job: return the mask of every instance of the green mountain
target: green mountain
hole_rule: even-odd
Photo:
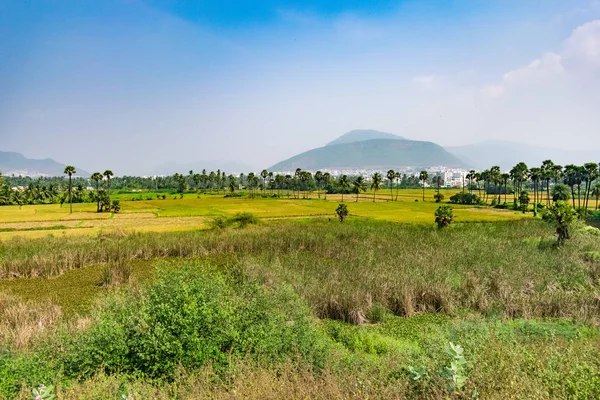
[[[29,159],[23,156],[22,154],[14,152],[6,152],[0,151],[0,171],[3,175],[8,176],[13,175],[18,176],[18,175],[35,177],[42,176],[63,176],[65,165],[58,162],[50,158],[44,159]],[[77,167],[77,176],[89,176],[89,173]]]
[[[343,135],[331,142],[327,144],[327,146],[348,143],[370,140],[375,139],[387,139],[406,140],[406,138],[394,134],[373,130],[353,130]]]
[[[397,139],[374,139],[337,144],[333,144],[307,151],[283,161],[268,169],[272,171],[293,171],[297,168],[310,170],[323,169],[394,169],[402,167],[427,168],[437,166],[444,166],[452,168],[468,168],[468,165],[455,156],[446,151],[443,147],[431,142],[407,140],[399,138]]]

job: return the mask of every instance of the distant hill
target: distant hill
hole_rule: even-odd
[[[487,140],[481,142],[463,146],[445,147],[449,152],[471,164],[474,168],[482,170],[490,167],[496,165],[500,166],[502,170],[508,170],[521,161],[525,162],[529,167],[536,166],[540,166],[543,161],[549,159],[560,165],[575,164],[581,165],[587,162],[596,162],[600,161],[600,150],[580,150],[578,151],[557,149],[515,142],[492,140]]]
[[[425,168],[436,166],[443,166],[461,168],[468,168],[468,165],[455,156],[446,151],[443,147],[431,142],[400,139],[375,139],[337,144],[333,144],[307,151],[272,166],[269,170],[276,171],[292,171],[298,168],[311,170],[322,169],[383,169],[405,167]]]
[[[326,145],[328,146],[335,145],[339,144],[350,143],[369,140],[376,139],[387,139],[406,140],[406,138],[394,134],[373,130],[353,130],[343,135],[331,142]]]
[[[64,169],[66,165],[58,162],[50,158],[42,159],[29,159],[19,153],[13,152],[6,152],[0,151],[0,172],[6,176],[16,175],[36,177],[43,176],[60,176],[64,175]],[[87,171],[76,167],[77,172],[76,176],[86,177],[91,175]]]

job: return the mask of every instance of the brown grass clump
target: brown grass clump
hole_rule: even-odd
[[[59,320],[62,314],[59,306],[48,303],[21,302],[15,297],[4,293],[0,293],[0,342],[9,343],[16,349],[27,349],[32,342],[41,334],[48,330],[51,326]]]

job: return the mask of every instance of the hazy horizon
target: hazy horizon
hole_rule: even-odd
[[[600,116],[596,110],[600,100],[600,1],[491,1],[487,2],[405,1],[265,1],[175,2],[167,0],[111,0],[103,2],[42,1],[30,3],[0,0],[0,54],[5,61],[0,65],[0,150],[20,152],[30,158],[50,158],[91,171],[111,168],[117,175],[146,173],[165,163],[193,164],[207,160],[223,160],[262,169],[301,152],[322,146],[352,129],[374,129],[445,146],[458,146],[486,140],[507,140],[566,150],[600,148]]]

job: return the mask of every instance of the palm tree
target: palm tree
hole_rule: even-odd
[[[472,193],[472,187],[473,179],[475,178],[476,172],[475,170],[470,170],[468,174],[467,173],[466,178],[469,182],[469,193]]]
[[[324,198],[326,201],[327,197],[327,193],[331,180],[331,176],[329,172],[325,172],[322,177],[322,181],[324,189]]]
[[[391,199],[393,202],[393,182],[396,178],[396,174],[394,170],[391,169],[387,171],[387,175],[386,176],[389,181],[390,185]]]
[[[302,170],[299,168],[297,168],[295,172],[294,177],[296,181],[298,192],[298,198],[300,198],[300,186],[299,182],[302,174]]]
[[[366,192],[366,184],[363,177],[361,176],[357,176],[352,183],[354,191],[355,191],[356,195],[356,202],[358,202],[359,196],[360,191]]]
[[[537,215],[537,205],[539,201],[539,200],[537,196],[538,188],[538,184],[542,176],[542,172],[540,168],[535,167],[530,169],[530,177],[532,181],[533,185],[534,193],[534,206],[533,208],[534,212],[534,216]]]
[[[110,170],[105,170],[103,174],[104,178],[105,176],[107,180],[107,185],[109,201],[110,201],[110,197],[111,181],[111,177],[114,175],[112,171]]]
[[[423,181],[422,182],[422,186],[423,190],[422,195],[422,200],[425,201],[425,184],[428,178],[428,172],[424,170],[420,172],[419,176],[419,180]]]
[[[266,188],[266,179],[268,176],[268,171],[265,169],[263,169],[260,175],[263,181],[263,190],[267,189]]]
[[[316,180],[317,188],[318,197],[320,200],[320,186],[322,182],[323,174],[320,170],[316,172],[314,176],[315,182]]]
[[[342,197],[341,201],[344,202],[344,192],[350,187],[350,183],[348,179],[347,175],[341,175],[338,179],[338,186],[340,187],[341,191]]]
[[[593,187],[592,192],[592,194],[595,198],[596,202],[596,206],[595,209],[598,210],[598,206],[600,197],[600,182],[599,182]]]
[[[402,176],[400,172],[399,171],[395,173],[396,183],[396,200],[395,198],[396,202],[398,198],[400,184],[400,180]]]
[[[508,173],[502,173],[500,177],[504,187],[504,203],[508,202],[507,201],[507,187],[510,176]]]
[[[100,210],[100,206],[99,189],[99,182],[103,179],[103,175],[101,173],[97,172],[96,172],[92,174],[91,178],[96,184],[96,190],[97,208],[97,212],[101,211]]]
[[[553,177],[554,173],[554,164],[552,160],[544,160],[541,167],[542,177],[546,184],[546,193],[547,197],[546,200],[546,204],[549,205],[550,201],[550,192],[549,187],[550,181]]]
[[[571,190],[572,202],[573,207],[575,207],[575,199],[574,188],[577,183],[577,177],[578,173],[577,166],[573,165],[574,164],[570,164],[565,166],[564,171],[564,177],[565,183],[569,186]]]
[[[587,212],[588,207],[590,192],[591,194],[592,184],[599,176],[599,171],[598,166],[595,162],[591,162],[585,164],[583,168],[583,175],[585,179],[585,194],[584,196],[585,208]]]
[[[382,176],[382,175],[376,172],[372,177],[371,189],[375,190],[374,191],[373,198],[373,202],[375,202],[375,200],[376,192],[381,188]]]
[[[69,194],[70,212],[72,215],[72,175],[76,173],[75,167],[68,165],[70,166],[66,166],[64,170],[64,174],[67,174],[69,178],[68,190]]]

